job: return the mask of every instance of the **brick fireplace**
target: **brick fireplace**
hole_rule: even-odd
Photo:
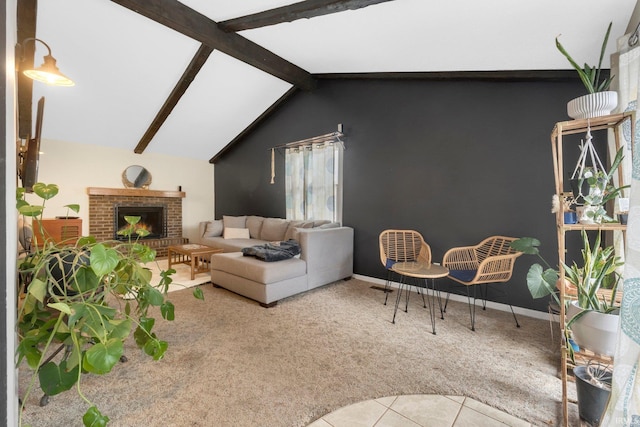
[[[175,244],[188,243],[188,239],[182,238],[182,200],[185,196],[185,192],[177,191],[159,191],[129,188],[125,189],[117,189],[89,187],[87,191],[89,198],[89,234],[93,236],[99,241],[114,240],[116,221],[115,217],[116,207],[124,205],[131,207],[156,206],[165,206],[166,218],[166,237],[140,240],[144,244],[156,249],[158,258],[167,255],[167,247]]]

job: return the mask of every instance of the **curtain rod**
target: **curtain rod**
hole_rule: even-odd
[[[269,149],[289,148],[293,148],[297,147],[310,145],[318,143],[327,143],[325,142],[334,143],[340,142],[339,143],[343,144],[343,141],[340,139],[345,135],[341,132],[333,132],[327,134],[308,138],[301,140],[275,146]]]

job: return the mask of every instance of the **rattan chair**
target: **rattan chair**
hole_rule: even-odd
[[[381,262],[387,271],[387,279],[385,283],[385,296],[384,305],[386,305],[393,277],[393,273],[391,267],[397,262],[408,262],[419,261],[429,264],[431,261],[431,251],[430,247],[424,240],[422,236],[419,232],[411,230],[401,230],[389,229],[383,231],[379,236],[379,250]]]
[[[480,287],[480,296],[483,302],[483,310],[486,310],[487,285],[498,284],[508,282],[511,278],[515,261],[523,253],[513,249],[509,244],[517,238],[498,236],[492,236],[473,246],[451,248],[444,254],[442,265],[450,270],[448,277],[466,287],[471,321],[471,330],[475,332],[475,316],[476,288]],[[509,301],[506,287],[504,290],[507,297],[507,301],[516,323],[516,327],[520,327],[517,318]],[[473,288],[473,304],[472,306],[470,288]],[[446,311],[449,295],[448,295],[444,310]]]

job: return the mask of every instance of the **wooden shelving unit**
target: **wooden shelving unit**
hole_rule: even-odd
[[[622,128],[626,123],[632,129],[635,122],[635,112],[627,112],[597,118],[566,121],[556,123],[551,134],[556,195],[560,198],[563,193],[571,192],[565,185],[565,173],[563,164],[564,152],[563,136],[574,134],[585,134],[589,128],[593,131],[607,129],[613,129],[616,151],[621,145],[620,140]],[[627,226],[618,223],[596,224],[565,224],[562,209],[556,215],[559,267],[559,276],[564,278],[564,270],[561,263],[565,262],[566,250],[566,242],[565,237],[567,232],[586,230],[598,230],[602,232],[625,231]],[[561,338],[561,361],[563,425],[569,427],[567,387],[568,375],[567,370],[571,364],[568,355],[569,353],[565,342]],[[561,337],[564,337],[565,321],[565,300],[572,297],[565,294],[565,288],[560,286],[560,323]],[[577,353],[575,359],[578,364],[590,358],[599,358],[600,356],[581,351]],[[620,169],[618,169],[618,178],[620,185],[624,184],[624,178]],[[633,132],[631,132],[631,143],[633,147]]]

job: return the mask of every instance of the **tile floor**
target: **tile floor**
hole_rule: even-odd
[[[523,427],[531,427],[531,424],[472,399],[459,396],[420,395],[410,395],[406,396],[393,396],[356,403],[339,409],[322,417],[307,427],[465,427],[469,426],[480,427],[496,427],[500,426]]]

